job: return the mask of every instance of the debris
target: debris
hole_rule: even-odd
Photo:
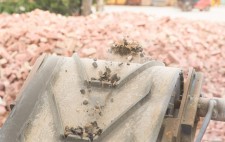
[[[111,50],[114,54],[118,54],[122,56],[125,55],[133,54],[136,55],[138,53],[143,51],[142,47],[140,47],[142,46],[138,44],[140,43],[133,41],[129,41],[128,39],[124,38],[123,40],[119,40],[119,41],[114,43],[111,47]]]
[[[104,73],[100,72],[99,73],[99,81],[109,81],[111,75],[111,71],[110,68],[106,67],[105,68],[105,72]]]
[[[102,133],[102,129],[100,128],[99,127],[96,121],[92,121],[94,122],[88,123],[83,127],[79,127],[81,126],[75,127],[77,128],[66,126],[65,129],[65,134],[64,132],[65,137],[68,137],[70,135],[74,135],[78,136],[82,139],[87,138],[92,142],[96,136],[100,136]]]
[[[65,128],[65,134],[64,132],[65,137],[69,137],[67,136],[70,135],[70,134],[80,136],[80,138],[83,138],[83,128],[79,126],[77,128],[71,127],[70,129],[67,125]]]
[[[117,76],[117,74],[113,74],[110,79],[111,83],[113,84],[121,79],[120,78],[120,77]]]
[[[96,62],[94,61],[92,64],[94,68],[97,68],[98,66]]]
[[[117,73],[116,73],[112,75],[111,74],[111,69],[109,67],[105,67],[105,69],[104,73],[101,71],[99,71],[99,78],[96,80],[98,80],[104,84],[108,84],[109,82],[112,86],[116,85],[114,84],[120,80],[120,77],[118,77]]]
[[[89,102],[86,100],[84,100],[83,103],[83,105],[87,105]]]
[[[134,57],[130,55],[129,57],[128,55],[128,61],[131,62],[133,58]]]
[[[122,66],[123,65],[123,61],[122,63],[119,63],[118,66]]]
[[[140,57],[144,57],[144,54],[142,53],[140,53]]]
[[[10,110],[12,111],[15,105],[15,103],[11,103],[9,106]]]
[[[85,94],[86,91],[83,89],[80,90],[81,94]]]
[[[98,80],[96,78],[92,77],[91,76],[91,80]]]
[[[114,99],[112,98],[111,97],[110,102],[114,102]]]
[[[98,72],[99,74],[99,76],[97,80],[95,77],[91,77],[91,80],[95,80],[100,81],[101,85],[103,86],[107,85],[105,86],[114,86],[116,85],[116,81],[117,83],[120,79],[120,77],[116,74],[118,73],[111,74],[112,71],[111,70],[109,67],[105,66],[105,70],[104,72],[100,71]]]

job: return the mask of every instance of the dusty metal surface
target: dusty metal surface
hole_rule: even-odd
[[[197,110],[200,96],[202,88],[203,77],[202,73],[200,73],[194,72],[193,80],[192,81],[188,92],[188,96],[183,116],[182,115],[181,128],[181,141],[185,142],[189,142],[194,140],[196,129],[199,118],[199,117],[197,114]]]
[[[150,141],[156,141],[159,131],[171,97],[179,79],[180,69],[165,67],[161,64],[154,61],[144,64],[130,63],[121,65],[121,62],[107,62],[99,60],[95,61],[92,59],[81,59],[78,61],[72,57],[55,57],[55,69],[44,62],[39,70],[40,73],[50,69],[52,72],[42,77],[41,76],[30,82],[42,82],[42,86],[37,84],[40,88],[35,91],[27,86],[25,90],[28,95],[22,95],[26,98],[34,101],[21,104],[20,99],[15,110],[16,115],[11,115],[15,120],[9,119],[7,124],[3,126],[0,134],[0,138],[6,142],[25,141],[23,142],[38,141],[46,141],[50,142],[65,141],[78,141],[92,140],[101,142],[114,141],[124,142],[131,141],[139,142]],[[19,116],[18,112],[26,118],[19,124],[21,127],[15,130],[18,132],[10,139],[10,135],[4,137],[2,133],[7,131],[9,123],[11,123],[10,129],[12,130]],[[29,106],[30,108],[29,114],[23,114],[24,110],[29,103],[33,103],[33,106]],[[97,85],[91,85],[92,77],[100,81]],[[97,62],[97,66],[93,67],[93,62]],[[82,138],[79,132],[83,129]],[[116,73],[118,78],[114,81],[115,75]],[[106,69],[106,67],[110,69],[110,73]],[[65,137],[66,132],[70,134]],[[106,88],[104,84],[109,84]],[[99,132],[94,132],[96,128]],[[69,129],[75,131],[65,131]],[[95,128],[91,127],[95,124]],[[103,74],[98,73],[103,71]],[[38,88],[34,86],[31,88]]]

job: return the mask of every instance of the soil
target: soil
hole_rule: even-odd
[[[137,54],[142,52],[143,50],[143,49],[139,43],[134,41],[130,41],[130,40],[124,38],[123,40],[120,40],[114,43],[111,47],[111,52],[115,54],[118,54],[122,56],[127,55],[137,55]]]
[[[87,138],[92,142],[96,136],[98,136],[102,134],[102,129],[100,128],[99,127],[96,121],[92,121],[94,122],[88,123],[83,127],[79,127],[81,126],[75,127],[77,128],[66,126],[65,129],[65,137],[68,137],[70,135],[74,135],[78,136],[82,139]]]
[[[121,79],[120,78],[117,74],[118,73],[111,74],[111,72],[112,72],[110,68],[105,66],[105,71],[104,72],[100,71],[99,72],[99,78],[97,80],[101,81],[99,82],[109,83],[113,85],[113,87],[116,83],[117,82]],[[92,77],[92,80],[96,80],[96,78]]]
[[[94,68],[97,68],[98,66],[95,60],[92,64]]]
[[[86,91],[83,89],[80,90],[81,94],[85,94]]]
[[[88,103],[87,99],[86,101],[85,99],[83,102],[83,105],[87,105]]]

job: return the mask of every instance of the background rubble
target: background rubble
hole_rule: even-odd
[[[199,21],[193,21],[179,18],[173,19],[166,17],[160,18],[141,13],[132,13],[128,12],[118,13],[102,13],[85,17],[66,17],[39,10],[36,10],[30,13],[9,15],[5,14],[0,14],[0,124],[3,124],[8,113],[7,106],[14,100],[33,65],[38,56],[44,53],[48,53],[67,56],[71,56],[74,52],[78,52],[81,57],[94,57],[102,59],[106,58],[106,53],[111,43],[116,40],[128,35],[143,45],[145,53],[156,59],[160,60],[171,66],[182,67],[186,69],[193,67],[198,71],[204,72],[205,77],[203,89],[203,93],[208,97],[225,97],[225,23],[214,23]],[[204,139],[209,140],[225,141],[225,123],[219,122],[211,122]]]

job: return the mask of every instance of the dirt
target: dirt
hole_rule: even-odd
[[[123,62],[122,62],[118,64],[118,66],[122,66],[123,64]]]
[[[99,77],[97,79],[93,77],[92,76],[91,80],[98,80],[98,81],[106,83],[106,84],[109,83],[113,86],[117,85],[116,84],[116,81],[117,83],[120,79],[120,78],[117,74],[117,73],[112,74],[111,72],[112,72],[110,68],[105,66],[105,70],[104,72],[100,71],[99,72]]]
[[[143,50],[143,49],[139,43],[131,40],[129,40],[125,38],[122,40],[118,40],[120,41],[114,42],[114,43],[111,47],[111,52],[115,54],[118,54],[122,56],[127,55],[137,55],[137,54],[142,52]]]
[[[87,105],[89,102],[86,100],[84,100],[83,103],[83,105]]]
[[[75,127],[77,128],[66,126],[65,129],[65,137],[69,137],[67,136],[72,135],[78,136],[82,139],[86,139],[86,138],[90,140],[91,142],[93,141],[95,137],[100,136],[102,134],[102,130],[98,125],[96,121],[92,121],[94,122],[88,123],[83,127],[79,127],[81,126]]]
[[[140,57],[144,57],[144,53],[140,53]]]
[[[120,76],[119,78],[117,74],[113,74],[110,79],[111,83],[113,84],[118,81],[120,80]]]
[[[98,67],[97,63],[94,61],[92,64],[93,67],[96,68]]]
[[[184,91],[184,78],[183,71],[181,71],[179,75],[180,77],[180,83],[181,81],[180,86],[181,92],[180,90],[181,94],[182,95]]]
[[[105,68],[104,74],[102,71],[99,71],[99,79],[97,80],[102,81],[109,81],[111,75],[111,71],[110,68],[106,67]]]
[[[85,94],[86,91],[83,89],[80,90],[81,94]]]

